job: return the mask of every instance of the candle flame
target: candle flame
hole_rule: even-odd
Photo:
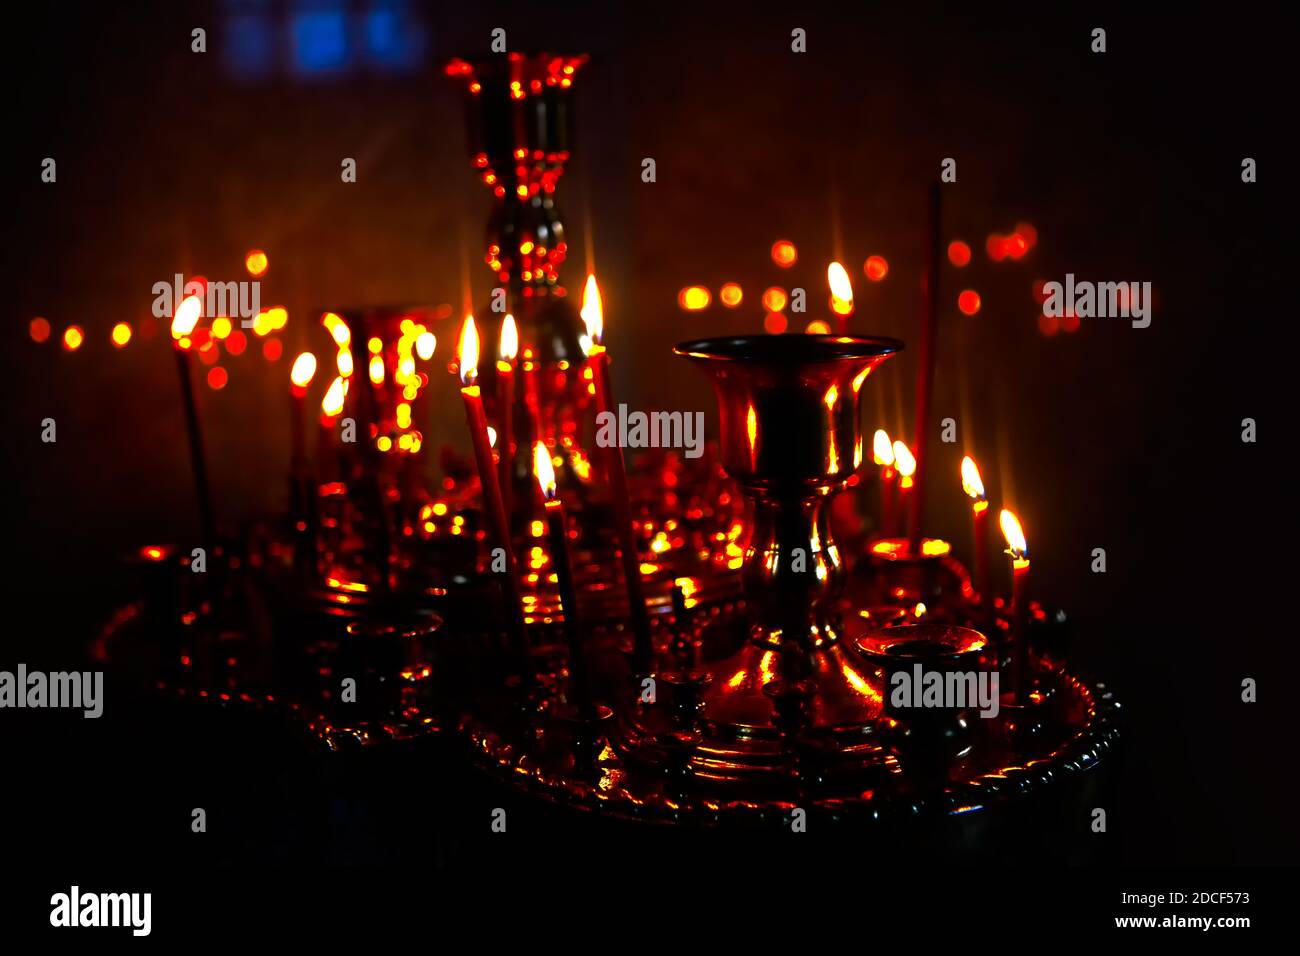
[[[431,332],[426,330],[419,333],[415,341],[415,352],[422,361],[427,361],[431,359],[436,349],[437,341],[436,336]]]
[[[290,375],[292,384],[298,388],[305,388],[311,383],[317,368],[317,360],[314,354],[310,352],[302,352],[294,361]]]
[[[963,489],[968,496],[976,501],[983,501],[986,496],[985,490],[979,470],[973,459],[969,456],[964,456],[961,463],[960,470]]]
[[[852,310],[853,300],[853,291],[850,279],[847,271],[843,265],[837,261],[832,261],[828,267],[827,275],[833,299],[833,307],[837,314],[846,314]]]
[[[321,407],[323,414],[329,417],[334,417],[342,412],[347,389],[346,383],[343,377],[337,376],[332,382],[322,400]]]
[[[594,345],[601,345],[603,340],[603,308],[600,292],[594,274],[589,274],[584,288],[582,305],[580,313],[586,327],[588,335]]]
[[[518,351],[518,334],[516,321],[511,313],[507,313],[502,322],[498,347],[499,359],[508,362],[512,362],[516,359]]]
[[[178,339],[192,335],[202,313],[202,300],[196,295],[192,294],[184,297],[175,312],[171,327],[172,338]]]
[[[550,454],[543,442],[537,441],[534,447],[534,471],[546,500],[554,500],[556,493],[556,480]]]
[[[336,343],[341,349],[349,346],[351,339],[350,328],[345,320],[333,313],[327,313],[323,320]]]
[[[876,464],[882,466],[893,466],[895,459],[892,443],[887,432],[883,429],[876,429],[873,438],[873,457]]]
[[[479,347],[479,339],[473,315],[468,315],[462,327],[458,348],[458,358],[461,382],[467,386],[475,383],[478,373]]]
[[[1016,514],[1004,508],[1000,513],[1000,526],[1008,546],[1007,552],[1015,559],[1017,563],[1023,562],[1027,563],[1028,553],[1027,542]]]
[[[892,447],[896,470],[904,478],[909,478],[914,474],[916,467],[915,458],[906,444],[899,440],[895,440]]]

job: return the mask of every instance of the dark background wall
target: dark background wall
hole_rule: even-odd
[[[1293,341],[1280,261],[1294,223],[1281,209],[1284,66],[1265,15],[1234,23],[1221,12],[1145,19],[1101,10],[948,16],[911,5],[626,5],[571,3],[538,11],[416,3],[398,7],[419,36],[409,62],[296,76],[286,32],[300,14],[340,9],[359,25],[372,4],[250,3],[50,5],[14,13],[6,81],[5,406],[11,496],[12,599],[52,608],[32,643],[73,646],[114,594],[103,593],[113,557],[148,540],[184,537],[195,525],[174,370],[161,337],[112,350],[109,328],[148,315],[154,283],[179,271],[237,280],[248,248],[270,253],[264,297],[290,309],[284,352],[327,348],[316,312],[353,303],[450,302],[456,314],[438,327],[438,363],[448,360],[463,302],[484,303],[491,282],[479,248],[489,197],[467,165],[460,90],[438,68],[450,56],[482,52],[497,25],[515,49],[592,53],[576,84],[579,142],[558,196],[572,234],[568,283],[575,293],[590,262],[601,278],[618,394],[638,406],[714,410],[703,379],[670,354],[671,344],[694,336],[761,329],[758,293],[768,285],[806,286],[815,315],[824,299],[826,262],[837,256],[849,266],[859,298],[852,330],[916,338],[926,187],[944,156],[958,159],[958,183],[944,187],[945,239],[965,238],[976,254],[964,271],[946,265],[935,416],[958,418],[960,445],[936,451],[931,528],[965,545],[965,511],[955,473],[963,450],[980,459],[995,503],[1017,508],[1032,542],[1038,596],[1074,615],[1081,666],[1114,677],[1134,713],[1124,841],[1131,860],[1294,861],[1296,833],[1277,834],[1294,778],[1283,737],[1292,626],[1280,604],[1291,565],[1281,447],[1295,432],[1284,392]],[[229,386],[200,392],[220,518],[235,524],[283,505],[288,358],[269,364],[253,349],[228,363]],[[1071,334],[1042,334],[1031,284],[1064,277],[1153,282],[1157,304],[1150,329],[1097,318]],[[905,352],[868,387],[867,424],[909,431],[916,355]],[[238,77],[231,15],[265,16],[275,39],[263,78]],[[742,283],[744,307],[684,314],[674,302],[684,284]],[[1040,244],[1020,263],[991,264],[983,240],[1024,220],[1037,226]],[[453,381],[436,376],[428,427],[435,443],[463,441]],[[32,316],[84,326],[90,341],[75,355],[27,337]],[[777,237],[797,242],[801,259],[791,275],[773,267],[767,249]],[[860,270],[869,253],[888,257],[888,279],[869,284]],[[1269,679],[1255,707],[1238,704],[1240,678]],[[984,308],[972,318],[955,310],[957,290],[978,289]],[[1259,419],[1261,443],[1241,444],[1241,418]],[[59,421],[57,446],[38,442],[40,418]],[[39,182],[43,157],[58,158],[58,185]],[[190,53],[190,29],[208,29],[208,54]],[[1092,548],[1107,548],[1109,573],[1089,573]],[[358,183],[339,182],[341,158],[358,159]],[[1259,160],[1260,183],[1240,182],[1244,156]],[[1108,53],[1089,52],[1092,27],[1108,29]],[[791,28],[807,30],[808,53],[790,52]],[[656,159],[658,183],[640,182],[641,158]]]

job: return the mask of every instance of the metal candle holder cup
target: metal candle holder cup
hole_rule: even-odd
[[[753,535],[743,568],[746,596],[758,613],[752,638],[775,649],[791,642],[809,650],[836,641],[841,634],[831,608],[844,583],[844,567],[831,530],[829,500],[862,464],[863,440],[858,411],[859,390],[870,372],[903,346],[891,339],[801,335],[748,337],[694,341],[679,345],[675,351],[697,363],[713,378],[721,415],[721,454],[724,467],[740,485],[753,506]]]
[[[696,363],[713,379],[720,411],[722,463],[753,505],[753,535],[742,566],[745,595],[755,616],[737,668],[762,676],[724,683],[712,708],[713,718],[742,724],[769,723],[771,706],[761,687],[775,678],[791,684],[810,677],[816,685],[811,714],[818,723],[865,720],[870,706],[861,693],[837,683],[853,680],[851,663],[846,671],[839,644],[843,630],[834,606],[845,581],[844,566],[831,529],[829,503],[863,462],[863,440],[858,405],[861,387],[870,372],[903,346],[897,340],[816,335],[721,338],[679,344],[675,351]]]

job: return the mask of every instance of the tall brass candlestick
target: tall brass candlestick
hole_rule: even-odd
[[[637,547],[622,449],[616,440],[604,448],[606,477],[610,488],[634,638],[634,657],[636,666],[642,674],[648,673],[653,665],[653,654],[650,627],[640,570],[640,558]],[[614,415],[609,375],[609,355],[603,344],[603,311],[599,290],[594,276],[589,276],[585,287],[582,314],[591,342],[588,352],[588,362],[591,369],[598,415]]]
[[[537,441],[534,447],[534,471],[543,495],[549,547],[552,562],[555,567],[569,655],[569,668],[574,694],[574,703],[581,718],[588,719],[594,716],[594,705],[592,701],[582,638],[582,629],[568,548],[565,515],[559,496],[550,454],[543,442]]]
[[[494,540],[504,553],[504,590],[508,605],[506,622],[525,677],[527,673],[526,660],[527,650],[525,626],[509,527],[496,476],[480,389],[477,384],[479,343],[473,317],[468,315],[462,329],[458,356],[459,372],[462,383],[461,392],[484,500],[485,511]]]

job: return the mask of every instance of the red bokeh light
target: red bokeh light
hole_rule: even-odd
[[[980,310],[981,304],[981,300],[979,294],[973,290],[968,289],[961,292],[958,297],[958,307],[965,315],[974,315]]]
[[[51,327],[49,321],[42,317],[36,317],[30,321],[29,329],[31,337],[34,342],[41,343],[48,341],[51,333]]]
[[[767,333],[772,334],[780,334],[786,332],[788,325],[788,320],[784,314],[777,312],[771,312],[766,315],[764,319],[764,328]]]
[[[231,333],[225,341],[225,350],[231,355],[239,355],[244,352],[247,344],[247,338],[243,332],[236,330]]]
[[[270,338],[264,342],[262,350],[265,359],[273,362],[277,361],[282,357],[283,347],[280,339]]]
[[[955,240],[948,245],[948,256],[950,261],[954,266],[963,267],[970,263],[971,257],[971,250],[969,245],[965,242],[961,240]]]
[[[887,276],[889,268],[887,260],[883,256],[877,255],[873,255],[868,257],[864,264],[864,272],[871,281],[881,281]]]
[[[797,250],[794,244],[787,240],[778,240],[771,248],[771,257],[778,266],[785,268],[792,266],[797,260]]]
[[[220,390],[225,387],[228,381],[228,375],[225,369],[220,366],[215,366],[207,373],[207,382],[210,387],[215,390]]]

